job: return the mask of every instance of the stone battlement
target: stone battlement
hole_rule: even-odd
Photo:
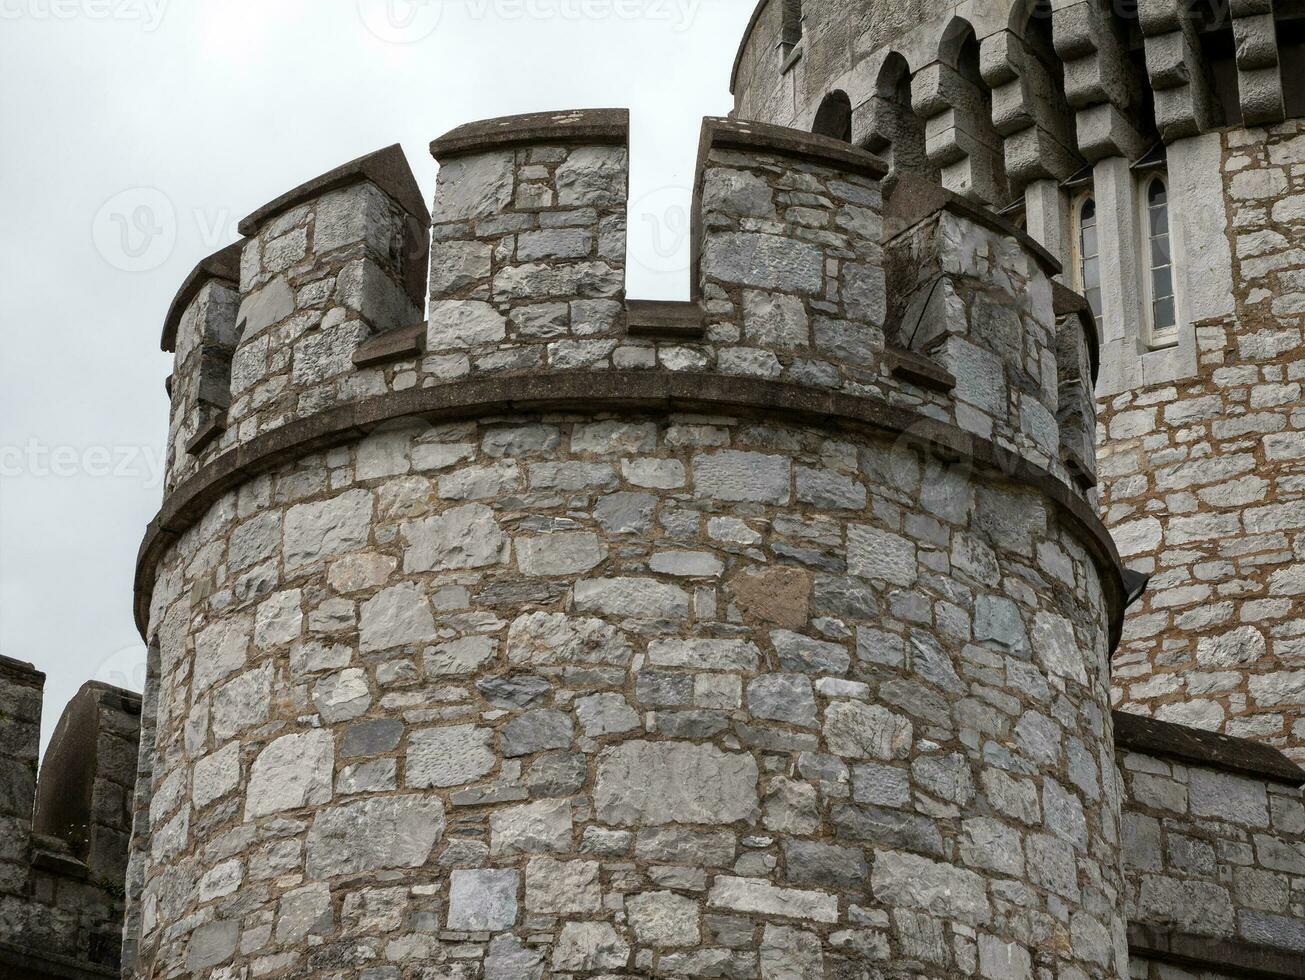
[[[27,977],[117,977],[120,951],[126,874],[141,711],[140,696],[96,682],[87,682],[65,708],[38,772],[37,765],[44,674],[25,663],[0,656],[0,868],[0,974]]]
[[[401,153],[394,147],[352,162],[289,192],[242,221],[247,239],[201,262],[185,282],[168,315],[163,347],[175,350],[169,483],[177,509],[211,481],[212,470],[296,438],[284,427],[392,394],[414,402],[502,376],[517,393],[531,390],[532,379],[582,371],[588,384],[632,390],[614,374],[679,375],[699,390],[727,391],[730,379],[753,382],[767,406],[812,409],[811,399],[838,396],[892,428],[1027,467],[1090,503],[1094,484],[1092,383],[1097,347],[1094,324],[1067,290],[1052,285],[1058,262],[1026,235],[957,196],[908,178],[884,204],[881,160],[834,140],[775,127],[708,118],[703,126],[693,205],[694,246],[689,303],[646,303],[625,298],[628,115],[620,110],[584,110],[492,120],[458,128],[431,144],[441,165],[433,215],[428,219]],[[421,291],[429,287],[429,319],[421,320]],[[432,240],[427,278],[425,236],[428,220]],[[165,508],[164,531],[180,530]]]

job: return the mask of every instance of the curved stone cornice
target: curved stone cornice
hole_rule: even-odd
[[[785,382],[691,372],[637,371],[579,372],[540,371],[522,374],[500,375],[393,393],[347,403],[278,427],[213,459],[166,497],[162,509],[148,527],[138,557],[135,581],[135,618],[142,637],[147,634],[155,568],[168,548],[221,496],[255,476],[305,456],[361,438],[384,423],[412,416],[442,421],[530,411],[621,412],[702,410],[802,420],[837,428],[866,429],[904,438],[956,459],[968,459],[1013,481],[1036,489],[1052,501],[1077,531],[1101,574],[1108,610],[1112,651],[1119,641],[1126,602],[1120,561],[1112,539],[1088,503],[1050,473],[998,445],[956,427],[876,399]]]

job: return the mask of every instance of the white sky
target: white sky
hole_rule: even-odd
[[[194,262],[234,239],[239,218],[293,186],[363,153],[400,141],[429,202],[436,170],[428,141],[463,122],[513,113],[580,107],[628,107],[633,115],[629,292],[637,298],[685,298],[688,290],[687,212],[700,117],[729,113],[728,71],[755,0],[0,0],[0,577],[0,653],[34,663],[47,674],[42,745],[79,684],[92,678],[140,690],[144,653],[132,619],[132,580],[137,546],[161,499],[160,472],[168,409],[163,383],[171,363],[157,346],[167,305]]]

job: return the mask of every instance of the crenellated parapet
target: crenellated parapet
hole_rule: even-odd
[[[882,161],[836,141],[768,126],[710,119],[704,122],[694,196],[693,300],[679,304],[626,300],[624,280],[628,119],[613,109],[491,120],[459,128],[431,144],[441,166],[434,210],[427,319],[397,286],[396,275],[412,276],[409,265],[384,266],[379,243],[413,232],[393,201],[369,181],[330,191],[326,205],[277,203],[245,222],[266,229],[244,243],[243,299],[236,314],[228,279],[232,249],[202,263],[173,307],[167,338],[179,349],[172,383],[174,432],[189,448],[174,457],[171,486],[228,452],[292,421],[369,397],[504,374],[656,370],[753,379],[879,399],[999,444],[1072,486],[1059,451],[1056,318],[1050,285],[1060,265],[1029,237],[960,198],[918,181],[905,181],[884,206]],[[277,258],[287,238],[304,242],[314,207],[335,224],[355,223],[364,237],[342,248],[318,230],[292,266]],[[286,200],[308,198],[365,166],[357,161],[290,194]],[[349,294],[356,306],[330,306],[351,277],[386,284]],[[227,349],[233,350],[227,399],[218,380]],[[890,308],[907,293],[931,301],[918,309]]]

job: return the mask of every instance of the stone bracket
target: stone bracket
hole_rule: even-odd
[[[628,336],[691,339],[701,339],[706,331],[702,306],[696,302],[633,300],[626,300],[627,332]]]
[[[1242,12],[1239,8],[1259,6],[1250,2],[1241,4],[1233,4],[1233,27],[1236,50],[1239,100],[1244,126],[1266,125],[1282,121],[1286,116],[1275,24],[1271,4],[1267,11]]]
[[[1067,100],[1075,113],[1076,141],[1079,153],[1090,163],[1107,156],[1123,156],[1133,159],[1145,152],[1149,138],[1139,130],[1137,110],[1141,102],[1142,79],[1125,51],[1123,42],[1110,23],[1107,12],[1097,0],[1081,0],[1053,11],[1053,43],[1064,64],[1064,81]]]
[[[427,322],[423,321],[412,325],[384,332],[374,336],[360,345],[353,355],[353,362],[356,367],[363,368],[388,364],[398,361],[421,358],[426,351]]]
[[[1139,0],[1139,19],[1145,39],[1146,65],[1154,98],[1156,125],[1166,143],[1206,131],[1214,124],[1213,96],[1195,27],[1184,6],[1164,0]]]

